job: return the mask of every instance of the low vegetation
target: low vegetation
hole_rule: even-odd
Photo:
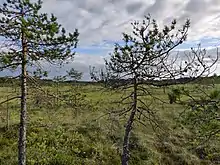
[[[35,86],[31,86],[28,94],[29,100],[27,105],[29,109],[28,115],[27,154],[27,164],[45,164],[52,165],[89,164],[87,165],[96,164],[105,165],[120,164],[120,156],[123,142],[124,124],[126,122],[122,116],[117,117],[110,113],[114,109],[116,110],[120,108],[112,103],[120,98],[123,93],[112,89],[103,89],[100,84],[84,84],[80,83],[73,85],[70,83],[60,83],[58,88],[56,83],[42,85],[41,92]],[[220,88],[216,84],[214,88],[209,85],[188,84],[183,86],[172,86],[166,89],[160,88],[154,90],[154,94],[158,97],[164,100],[166,104],[155,102],[153,106],[155,109],[159,126],[151,125],[149,121],[146,121],[144,126],[138,123],[133,126],[129,147],[131,151],[130,164],[141,164],[155,164],[168,165],[172,164],[179,165],[186,164],[190,165],[207,164],[219,164],[220,155],[219,132],[202,145],[197,145],[205,139],[195,138],[200,136],[207,137],[201,130],[213,128],[216,132],[219,127],[219,120],[215,120],[215,125],[212,123],[203,127],[200,120],[199,126],[193,123],[199,118],[193,114],[195,112],[182,103],[190,100],[183,91],[176,103],[170,104],[168,94],[179,89],[183,89],[190,91],[196,97],[197,95],[202,96],[198,89],[201,88],[213,98],[218,98],[218,94],[215,94],[214,90]],[[17,164],[17,145],[19,118],[19,102],[14,100],[7,104],[1,104],[0,111],[0,149],[0,164]],[[14,96],[19,90],[19,86],[14,85],[8,88],[3,82],[0,89],[1,97],[1,101]],[[9,113],[9,123],[7,123],[7,110]],[[52,96],[58,94],[57,98]],[[196,91],[194,87],[198,87]],[[205,115],[200,114],[200,117]]]

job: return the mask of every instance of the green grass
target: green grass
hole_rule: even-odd
[[[58,95],[68,101],[68,106],[64,100],[58,100],[42,92],[32,88],[29,89],[28,100],[28,118],[27,155],[28,165],[83,165],[116,165],[120,164],[120,156],[123,139],[125,119],[126,118],[104,115],[111,110],[118,110],[122,108],[118,105],[111,102],[118,100],[124,94],[120,91],[103,90],[100,86],[92,85],[80,86],[76,88],[70,85],[60,85],[58,89],[55,84],[54,86],[42,86],[43,90]],[[189,130],[177,126],[176,120],[183,109],[179,104],[163,104],[157,100],[145,95],[143,98],[146,102],[154,101],[152,107],[157,114],[159,122],[165,130],[155,129],[159,132],[154,131],[148,121],[144,121],[145,126],[135,122],[131,138],[131,153],[130,164],[137,165],[189,165],[210,164],[209,161],[199,159],[185,144],[187,139],[190,134]],[[19,107],[20,105],[18,100],[14,100],[7,104],[0,105],[0,165],[8,164],[12,165],[17,163],[17,145],[19,117]],[[8,98],[19,94],[19,88],[11,87],[0,87],[0,102]],[[167,94],[172,87],[166,89],[165,94],[161,88],[151,90],[156,97],[168,102],[168,98]],[[7,105],[10,112],[10,127],[7,129]],[[193,84],[186,87],[193,89]],[[194,95],[199,94],[195,92]]]

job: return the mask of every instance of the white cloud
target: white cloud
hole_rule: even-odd
[[[131,30],[130,24],[132,20],[138,19],[142,19],[144,15],[150,13],[158,22],[163,24],[166,23],[174,18],[178,18],[180,25],[188,18],[190,18],[192,23],[189,35],[189,40],[196,40],[206,36],[215,37],[220,35],[220,31],[219,27],[220,23],[220,0],[147,0],[82,0],[78,1],[68,0],[44,0],[43,10],[47,12],[53,12],[58,16],[59,20],[68,30],[72,31],[76,28],[78,28],[80,32],[80,45],[88,45],[95,42],[99,43],[105,40],[110,40],[117,41],[121,39],[121,33],[125,31]]]
[[[131,30],[130,21],[137,19],[142,19],[144,15],[150,13],[160,23],[166,23],[174,18],[178,18],[180,22],[178,23],[182,24],[186,18],[190,18],[192,23],[189,35],[189,39],[199,39],[205,36],[214,37],[220,37],[220,0],[74,0],[43,0],[43,11],[50,13],[54,13],[58,18],[60,23],[62,23],[69,31],[73,31],[77,27],[80,33],[80,41],[81,45],[87,44],[88,45],[95,42],[99,43],[105,40],[110,40],[117,41],[121,39],[121,32]],[[0,0],[1,4],[5,0]]]

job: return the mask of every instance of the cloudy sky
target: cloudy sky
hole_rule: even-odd
[[[142,20],[144,16],[150,13],[161,25],[169,23],[173,18],[177,19],[179,25],[183,24],[188,17],[191,21],[191,26],[188,37],[188,41],[179,48],[182,49],[187,49],[201,42],[203,47],[212,48],[220,45],[220,0],[43,0],[43,12],[53,13],[58,17],[58,21],[69,31],[74,31],[75,28],[79,29],[80,35],[78,48],[76,49],[77,53],[75,60],[72,64],[65,67],[65,69],[55,68],[52,74],[63,74],[66,68],[74,67],[80,71],[84,72],[84,80],[89,80],[89,65],[96,66],[101,66],[103,63],[103,58],[106,58],[111,51],[115,42],[120,42],[122,36],[121,32],[131,32],[131,28],[130,23],[134,20]],[[1,4],[4,0],[0,0]]]

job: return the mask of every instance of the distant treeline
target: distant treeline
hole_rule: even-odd
[[[189,78],[181,78],[173,80],[169,79],[163,80],[139,80],[140,83],[149,85],[164,86],[172,84],[189,83],[211,84],[220,84],[220,76],[212,76],[208,77],[201,77],[198,79],[194,80],[194,78],[193,77]],[[35,82],[34,81],[40,85],[53,85],[57,83],[65,85],[66,84],[72,84],[89,85],[93,84],[94,85],[102,83],[106,83],[104,81],[100,81],[96,82],[92,81],[71,81],[65,80],[67,81],[61,81],[57,82],[56,80],[50,79],[31,79],[33,80],[28,80],[28,84],[30,85]],[[20,82],[19,78],[5,77],[0,77],[0,86],[15,86],[20,84]],[[127,84],[133,80],[127,79],[112,79],[107,82],[107,84],[112,85],[119,86],[125,84]]]
[[[32,79],[28,79],[27,81],[28,85],[31,85],[33,83],[37,83],[39,85],[44,85],[48,86],[53,85],[57,83],[65,85],[66,84],[78,84],[85,85],[94,84],[98,84],[98,82],[86,81],[71,81],[67,80],[65,81],[61,81],[57,82],[56,80],[50,79],[39,79],[36,78]],[[0,86],[3,87],[20,85],[20,80],[19,78],[7,77],[0,77]]]
[[[138,83],[142,84],[158,86],[158,87],[162,86],[166,86],[178,84],[184,84],[188,83],[195,84],[199,83],[200,84],[220,84],[220,76],[212,76],[208,77],[198,77],[200,78],[188,77],[175,79],[171,79],[155,80],[148,80],[140,79],[139,78]],[[111,79],[107,81],[99,81],[99,83],[105,83],[107,85],[114,87],[123,86],[127,84],[132,84],[132,79]]]

